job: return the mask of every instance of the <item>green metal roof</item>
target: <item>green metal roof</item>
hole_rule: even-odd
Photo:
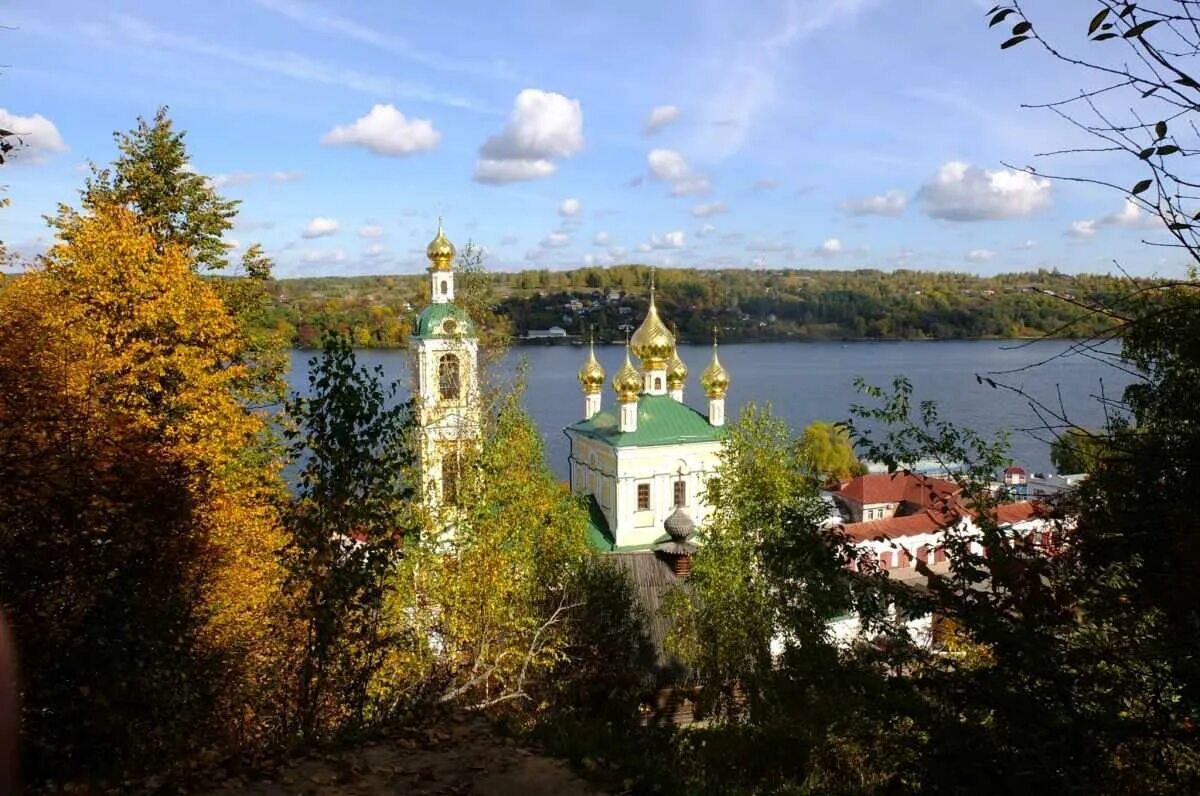
[[[663,445],[720,440],[724,437],[725,427],[713,427],[706,416],[691,407],[668,396],[643,395],[638,398],[637,431],[623,433],[619,431],[619,408],[615,407],[602,411],[590,419],[569,426],[568,430],[605,442],[615,447]]]
[[[413,336],[423,338],[475,337],[475,327],[468,313],[462,308],[452,303],[433,303],[426,307],[415,317],[413,325]],[[445,329],[446,320],[453,320],[452,329]]]
[[[588,512],[588,519],[587,540],[590,547],[595,550],[602,552],[608,552],[615,549],[615,540],[602,510],[594,496],[589,495],[586,500]]]

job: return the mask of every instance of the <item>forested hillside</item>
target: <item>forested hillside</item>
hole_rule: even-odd
[[[983,277],[960,273],[860,270],[855,271],[658,269],[655,274],[660,305],[678,322],[684,339],[707,339],[714,324],[726,340],[866,338],[875,339],[930,339],[1040,336],[1088,336],[1097,331],[1098,318],[1087,309],[1110,301],[1131,287],[1129,280],[1099,275],[1072,276],[1050,271]],[[483,285],[484,328],[521,337],[531,330],[560,326],[569,334],[586,334],[592,329],[599,340],[621,340],[623,326],[643,316],[648,298],[649,267],[627,265],[562,271],[537,270],[489,274]],[[274,283],[269,322],[297,347],[314,347],[326,329],[347,332],[359,347],[402,347],[407,339],[410,315],[425,303],[423,275],[283,279]]]

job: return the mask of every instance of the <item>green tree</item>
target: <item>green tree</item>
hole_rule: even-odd
[[[1050,447],[1050,459],[1059,473],[1089,473],[1095,471],[1109,446],[1107,440],[1100,434],[1083,429],[1072,428],[1055,438]]]
[[[227,265],[227,249],[221,237],[231,226],[239,202],[219,197],[208,179],[194,170],[184,143],[185,132],[175,130],[166,106],[161,106],[151,121],[139,117],[137,127],[127,133],[113,133],[120,154],[108,168],[100,168],[91,163],[91,172],[81,193],[85,211],[101,205],[119,205],[131,208],[158,242],[161,250],[169,244],[181,246],[196,269],[221,269]]]
[[[813,479],[820,485],[842,481],[865,472],[865,468],[857,458],[847,430],[842,426],[825,421],[817,420],[806,426],[799,441],[800,449],[799,454],[804,466]]]
[[[292,589],[296,592],[304,626],[304,649],[299,665],[298,695],[301,731],[306,739],[315,739],[348,726],[361,726],[376,715],[371,700],[371,684],[394,640],[381,620],[392,573],[401,556],[405,537],[414,529],[408,504],[412,500],[411,469],[413,464],[410,405],[396,402],[396,385],[384,387],[381,367],[372,372],[359,367],[348,339],[327,334],[322,355],[310,361],[308,396],[294,395],[287,404],[289,455],[300,466],[295,498],[287,513],[286,524],[290,538],[282,553]]]

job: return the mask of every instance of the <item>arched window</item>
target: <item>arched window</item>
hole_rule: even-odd
[[[659,377],[655,377],[655,390],[662,390],[662,379]]]
[[[440,291],[443,296],[448,294],[448,280],[440,280]]]
[[[444,400],[457,400],[460,396],[460,381],[459,358],[454,354],[444,354],[439,361],[439,385],[440,397]]]

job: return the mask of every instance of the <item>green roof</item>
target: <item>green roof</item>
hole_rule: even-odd
[[[462,308],[452,303],[433,303],[428,306],[414,319],[413,336],[424,338],[475,337],[475,327],[468,313]],[[449,330],[444,324],[447,320],[453,321]]]
[[[641,395],[637,402],[637,431],[623,433],[619,431],[619,407],[614,407],[600,412],[592,418],[569,426],[567,430],[608,443],[614,447],[663,445],[721,440],[725,432],[724,427],[713,427],[706,416],[691,407],[668,396]]]
[[[615,540],[602,510],[594,496],[588,495],[586,501],[588,512],[588,523],[587,540],[590,547],[595,550],[602,552],[608,552],[615,549]]]

